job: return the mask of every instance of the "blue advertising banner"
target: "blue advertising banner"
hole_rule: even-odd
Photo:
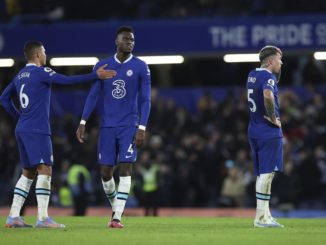
[[[202,55],[223,54],[229,52],[255,52],[266,44],[272,44],[291,51],[309,51],[326,49],[326,15],[306,15],[300,16],[256,17],[223,18],[205,19],[165,20],[130,21],[116,21],[81,23],[55,23],[40,25],[0,25],[0,57],[22,56],[22,48],[25,41],[30,40],[43,40],[49,56],[68,55],[95,55],[104,56],[115,52],[115,46],[114,42],[116,29],[122,25],[130,25],[134,27],[135,31],[136,44],[135,51],[138,55],[143,54],[167,54]]]

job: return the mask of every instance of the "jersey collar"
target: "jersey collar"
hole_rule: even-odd
[[[26,66],[38,66],[34,63],[27,63]]]
[[[133,57],[133,56],[131,53],[130,56],[127,58],[129,59],[127,59],[123,62],[122,63],[118,60],[117,55],[116,53],[114,56],[115,61],[120,64],[122,64],[126,63],[132,59]]]
[[[272,72],[265,68],[256,68],[256,71],[260,71],[264,70],[272,74]]]

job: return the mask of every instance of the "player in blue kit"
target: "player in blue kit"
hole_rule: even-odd
[[[247,91],[248,103],[250,114],[250,120],[248,128],[248,138],[252,153],[254,165],[254,171],[257,176],[256,183],[256,198],[257,202],[256,215],[254,223],[254,227],[285,227],[276,221],[271,215],[269,207],[269,203],[271,196],[271,186],[275,171],[282,171],[283,167],[283,137],[280,118],[278,96],[278,89],[277,85],[280,78],[282,62],[282,53],[280,49],[274,46],[266,46],[260,50],[259,57],[261,63],[261,67],[251,71],[248,76],[247,83]]]
[[[96,68],[105,64],[116,71],[117,75],[113,78],[102,81],[96,81],[93,85],[86,100],[81,121],[76,133],[79,141],[83,143],[86,122],[94,108],[100,95],[103,100],[103,110],[101,114],[101,123],[98,144],[98,161],[101,167],[101,175],[104,191],[110,202],[112,209],[112,218],[107,227],[116,228],[122,228],[121,219],[130,190],[131,184],[132,165],[136,162],[137,154],[137,148],[143,145],[145,137],[145,131],[150,111],[151,87],[150,72],[148,67],[145,62],[132,55],[135,42],[133,30],[131,27],[120,27],[117,31],[115,43],[117,48],[117,53],[113,56],[102,60],[94,67]],[[115,182],[113,177],[114,167],[119,165],[119,185],[116,193]]]
[[[97,70],[85,75],[67,76],[59,74],[54,71],[50,68],[44,66],[46,63],[46,56],[44,47],[42,43],[37,41],[30,41],[25,44],[24,49],[24,54],[28,63],[24,68],[20,70],[13,80],[5,89],[0,98],[0,102],[4,107],[14,118],[18,120],[15,131],[22,169],[22,174],[15,187],[13,201],[5,226],[9,228],[14,228],[33,227],[26,223],[20,216],[20,211],[27,197],[32,183],[37,173],[36,189],[36,193],[38,208],[38,219],[36,223],[36,228],[63,228],[65,226],[56,222],[48,216],[48,206],[51,190],[51,182],[53,159],[50,124],[49,123],[49,116],[51,89],[51,84],[71,84],[98,79],[105,79],[113,77],[116,73],[114,70],[105,70],[106,65],[102,66]],[[12,100],[17,95],[21,108],[17,109]]]

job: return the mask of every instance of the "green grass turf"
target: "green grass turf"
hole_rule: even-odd
[[[302,244],[307,245],[326,244],[326,219],[279,219],[279,222],[285,225],[285,228],[253,228],[252,225],[253,220],[249,218],[201,218],[167,217],[126,217],[122,220],[126,227],[122,229],[110,229],[106,228],[108,218],[94,217],[55,217],[56,221],[66,224],[66,229],[12,229],[4,228],[5,217],[0,217],[0,245],[6,245],[27,244],[60,245],[69,244],[73,245],[92,244],[98,245],[137,244],[169,245],[174,244],[200,245],[209,244],[230,244],[235,245],[242,244],[255,245],[276,244],[297,245]],[[30,223],[35,223],[35,217],[28,217],[24,219]]]

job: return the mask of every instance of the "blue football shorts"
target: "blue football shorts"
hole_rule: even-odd
[[[260,176],[258,175],[263,174],[270,173],[276,171],[283,171],[283,138],[261,139],[257,139],[249,138],[249,142],[251,149],[253,158],[254,170],[255,175]]]
[[[53,165],[53,154],[52,143],[50,135],[39,134],[31,133],[16,133],[16,139],[18,147],[20,158],[21,166],[24,168],[33,168],[40,164]]]
[[[98,142],[98,162],[103,165],[114,166],[120,163],[132,163],[136,162],[137,156],[137,149],[134,143],[134,138],[137,130],[137,126],[125,126],[123,127],[104,127],[100,129],[99,137]]]

